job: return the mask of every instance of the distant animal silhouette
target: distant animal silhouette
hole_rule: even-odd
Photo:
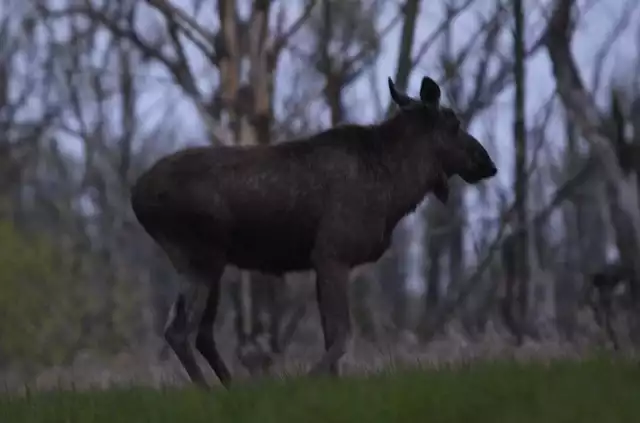
[[[624,265],[620,262],[613,262],[605,265],[597,271],[587,276],[583,300],[590,306],[593,311],[596,323],[603,329],[611,342],[614,350],[620,350],[620,345],[619,340],[614,328],[613,323],[616,313],[614,302],[616,290],[621,287],[626,288],[627,292],[624,296],[630,297],[636,284],[635,273],[634,269]],[[623,303],[629,303],[632,298],[628,298]]]

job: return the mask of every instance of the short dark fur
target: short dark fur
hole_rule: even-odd
[[[431,78],[423,78],[420,99],[414,99],[396,91],[391,79],[389,85],[393,100],[400,106],[400,111],[381,123],[367,126],[352,124],[336,127],[307,138],[271,146],[241,147],[195,147],[186,149],[161,159],[139,179],[132,189],[132,207],[141,225],[165,250],[178,270],[192,281],[181,293],[174,306],[165,336],[194,382],[205,384],[186,344],[186,336],[193,331],[198,331],[196,346],[226,385],[230,376],[214,345],[212,331],[218,300],[220,274],[227,264],[274,274],[311,269],[316,270],[318,297],[327,352],[314,370],[337,372],[337,362],[344,352],[349,331],[349,314],[346,288],[349,270],[355,266],[378,260],[389,246],[392,231],[400,220],[417,206],[429,191],[445,203],[448,196],[448,178],[457,174],[471,184],[491,177],[497,172],[494,163],[478,141],[461,128],[457,117],[451,110],[440,106],[440,89]],[[208,302],[199,306],[195,286],[207,286]]]

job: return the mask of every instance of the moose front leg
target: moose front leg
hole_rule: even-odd
[[[314,266],[316,274],[316,280],[317,298],[320,314],[325,346],[325,353],[309,373],[314,374],[328,373],[334,375],[338,375],[339,371],[338,365],[340,360],[346,352],[347,344],[350,333],[350,320],[348,294],[348,287],[349,267],[334,259],[329,259],[322,257],[314,260]]]

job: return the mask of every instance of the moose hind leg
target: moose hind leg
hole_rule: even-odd
[[[179,294],[171,310],[164,334],[167,342],[176,355],[192,382],[202,387],[207,387],[206,381],[202,372],[198,365],[190,345],[189,340],[190,336],[197,331],[198,325],[205,308],[208,291],[205,285],[187,282],[182,286]]]
[[[220,261],[215,270],[210,273],[210,289],[201,321],[200,322],[196,339],[196,347],[216,374],[223,386],[228,387],[231,380],[231,375],[217,348],[214,337],[214,325],[220,298],[220,281],[224,268],[224,263]]]
[[[197,253],[195,254],[170,243],[161,243],[175,268],[182,277],[180,288],[177,298],[171,310],[165,330],[165,339],[178,358],[192,382],[202,387],[207,387],[206,380],[198,365],[189,342],[192,335],[196,333],[206,309],[210,290],[210,282],[208,278],[212,271],[210,258]]]
[[[314,374],[328,373],[337,376],[339,372],[339,361],[346,352],[348,339],[350,335],[350,322],[348,292],[348,284],[349,268],[338,261],[332,260],[316,260],[315,264],[317,297],[324,337],[325,353],[309,373]]]

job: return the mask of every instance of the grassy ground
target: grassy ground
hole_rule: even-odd
[[[244,383],[228,391],[201,392],[194,389],[170,389],[159,391],[145,388],[115,389],[107,391],[79,392],[60,391],[33,393],[20,397],[0,396],[0,421],[4,423],[89,423],[240,422],[245,423],[298,422],[319,423],[342,422],[438,422],[545,423],[636,422],[640,417],[640,366],[631,362],[598,359],[581,362],[564,362],[519,364],[511,362],[477,363],[467,366],[435,370],[403,370],[370,376],[337,380],[298,378]]]

